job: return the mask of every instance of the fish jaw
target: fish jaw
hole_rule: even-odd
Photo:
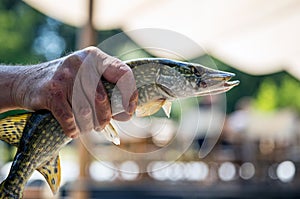
[[[239,84],[240,82],[239,80],[229,81],[231,78],[235,76],[235,74],[217,70],[213,70],[211,73],[207,73],[204,77],[199,78],[199,80],[198,87],[195,87],[195,96],[202,96],[207,95],[218,94],[223,93],[228,91]]]
[[[166,67],[165,65],[161,67],[160,71],[158,71],[156,79],[156,83],[165,94],[168,98],[172,99],[203,96],[223,93],[228,91],[240,83],[238,80],[233,81],[229,81],[235,74],[223,71],[208,68],[199,64],[183,62],[179,62],[177,67],[172,61],[172,67],[170,66]]]

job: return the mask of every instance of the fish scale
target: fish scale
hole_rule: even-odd
[[[8,177],[1,186],[2,186],[2,190],[0,194],[0,198],[9,198],[10,195],[15,195],[21,198],[22,196],[23,189],[27,181],[35,169],[46,163],[53,157],[53,154],[58,154],[59,150],[66,144],[72,140],[64,134],[59,124],[55,119],[51,113],[47,111],[48,112],[37,112],[29,117],[23,132],[26,132],[26,134],[23,133],[22,137],[18,146],[18,150],[13,163]],[[54,142],[46,142],[51,137],[56,138]],[[50,182],[54,180],[55,179],[49,179]],[[51,131],[47,131],[47,129],[51,129]],[[46,167],[43,168],[47,171]]]
[[[4,198],[9,199],[21,198],[26,183],[34,171],[38,170],[45,178],[53,193],[56,193],[60,185],[60,179],[61,175],[59,150],[72,140],[64,134],[62,129],[57,121],[49,111],[39,111],[8,117],[0,120],[0,139],[19,148],[18,149],[8,176],[0,185],[0,199]],[[238,81],[227,82],[235,74],[210,69],[198,64],[176,61],[162,58],[142,59],[128,61],[124,62],[131,67],[135,78],[138,91],[138,103],[136,111],[136,116],[148,116],[153,114],[161,108],[165,111],[166,115],[170,115],[172,101],[178,98],[182,98],[200,96],[225,92],[238,84]],[[111,104],[113,112],[118,111],[123,109],[120,92],[115,85],[102,79],[103,84],[108,94]],[[102,132],[107,139],[119,145],[119,139],[117,133],[111,124],[108,124]]]

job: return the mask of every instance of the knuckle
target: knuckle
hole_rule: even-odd
[[[46,89],[50,90],[50,92],[51,92],[56,89],[60,86],[58,82],[55,80],[54,79],[50,80],[50,82],[46,85]]]
[[[52,95],[59,95],[63,94],[62,86],[63,86],[61,82],[56,80],[57,79],[52,79],[45,85],[45,89],[43,90],[48,91],[50,91],[48,92]]]
[[[105,58],[107,55],[98,48],[94,46],[90,46],[88,47],[83,49],[82,52],[85,56],[83,57],[89,56],[96,57],[100,57]]]
[[[70,67],[65,67],[63,68],[56,73],[53,78],[53,80],[59,81],[63,81],[68,80],[73,78],[73,72]]]
[[[54,81],[54,83],[53,81],[50,85],[49,92],[50,96],[49,99],[52,100],[62,100],[64,95],[64,91],[63,90],[59,84],[56,84],[58,83]]]
[[[73,54],[72,54],[66,57],[66,60],[65,58],[62,64],[63,67],[70,68],[75,68],[73,67],[77,68],[82,64],[82,60],[80,56],[75,53]]]
[[[100,49],[94,46],[88,46],[90,47],[86,47],[84,50],[85,52],[90,53],[96,53],[100,52]]]
[[[131,68],[123,62],[120,60],[116,58],[112,60],[111,66],[112,66],[121,71],[125,73],[126,72],[131,71]]]

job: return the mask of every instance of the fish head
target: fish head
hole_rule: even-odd
[[[201,96],[215,94],[223,93],[231,89],[236,86],[240,83],[239,80],[229,81],[236,75],[233,73],[208,68],[199,64],[191,64],[186,66],[189,67],[190,72],[190,76],[192,76],[192,78],[190,77],[186,77],[187,81],[191,84],[193,91],[194,96]]]
[[[199,64],[169,60],[161,60],[161,64],[169,67],[168,72],[162,72],[159,74],[156,82],[165,93],[174,98],[182,98],[189,97],[202,96],[222,93],[227,91],[239,84],[239,80],[229,81],[236,74],[228,72],[212,69]]]

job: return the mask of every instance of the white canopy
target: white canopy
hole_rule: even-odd
[[[159,1],[145,0],[94,0],[94,10],[93,23],[95,28],[103,30],[106,29],[121,28],[125,31],[143,28],[157,28],[168,29],[182,34],[199,44],[206,49],[208,53],[237,68],[248,73],[257,75],[273,73],[278,71],[285,70],[300,79],[300,2],[296,0],[187,0],[163,0]],[[28,4],[46,14],[65,23],[75,26],[80,27],[86,22],[88,17],[86,0],[45,0],[41,1],[33,0],[23,0]],[[152,43],[148,36],[145,39],[132,37],[133,40],[142,46],[146,43]],[[190,52],[188,58],[194,58],[204,52]],[[156,56],[162,56],[157,52]],[[155,42],[155,36],[152,41]]]

